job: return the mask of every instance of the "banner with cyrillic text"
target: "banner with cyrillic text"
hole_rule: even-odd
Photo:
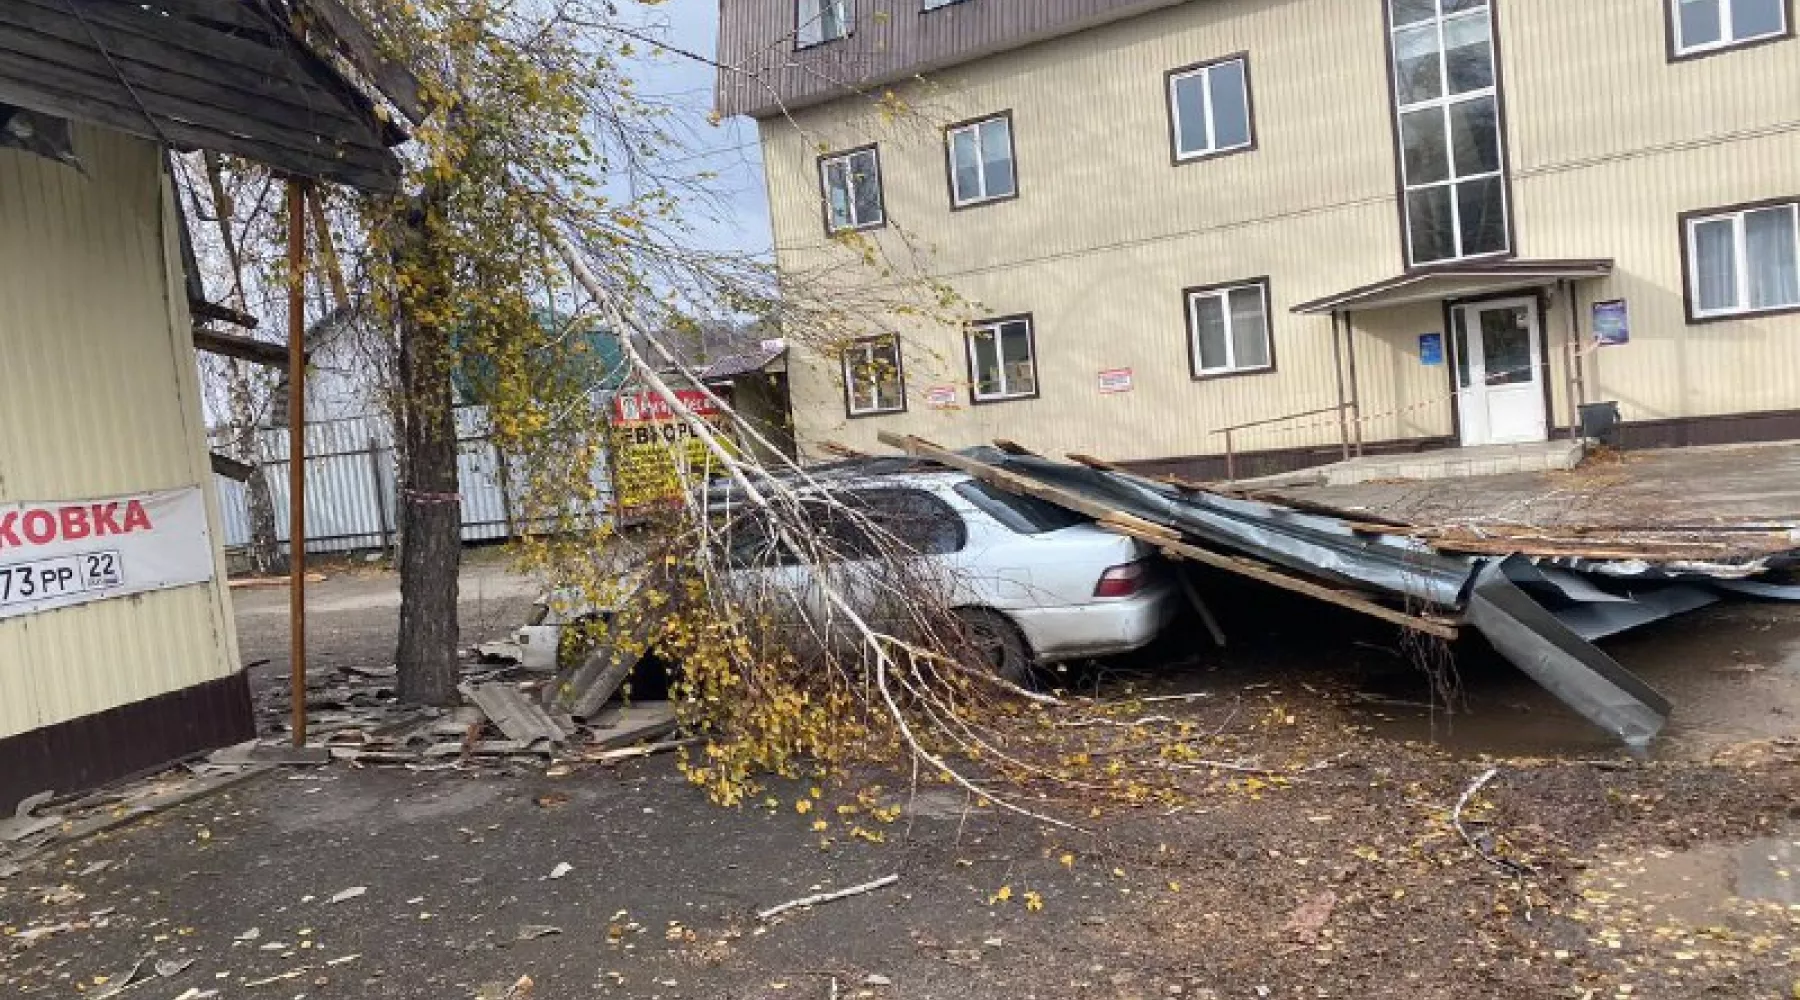
[[[0,503],[0,620],[108,599],[208,582],[214,577],[214,561],[202,489],[192,488],[95,500],[56,502]]]

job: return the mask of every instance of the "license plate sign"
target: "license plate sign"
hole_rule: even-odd
[[[76,554],[33,561],[0,565],[0,606],[30,604],[78,594],[97,592],[120,587],[124,582],[123,565],[118,551],[107,551]]]

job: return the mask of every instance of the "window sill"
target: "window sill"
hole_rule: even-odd
[[[1212,381],[1216,380],[1274,374],[1277,369],[1273,364],[1264,367],[1222,370],[1202,372],[1190,372],[1191,381],[1198,382]]]
[[[1689,314],[1687,322],[1691,327],[1731,321],[1752,320],[1789,315],[1800,313],[1800,302],[1793,305],[1702,314]]]
[[[1176,167],[1217,160],[1256,151],[1258,147],[1256,141],[1247,144],[1214,151],[1197,152],[1185,154],[1174,152],[1172,158],[1172,165]]]
[[[1035,390],[1029,393],[1023,393],[982,397],[972,393],[970,399],[972,406],[982,406],[1037,399],[1040,398],[1041,393]]]
[[[888,224],[886,219],[880,221],[856,226],[836,227],[826,226],[826,236],[835,237],[857,233],[873,231],[885,228]]]
[[[840,42],[847,41],[853,34],[846,34],[814,42],[802,43],[796,40],[793,51],[797,53],[815,50]]]
[[[1795,33],[1791,27],[1780,33],[1685,50],[1672,48],[1667,59],[1671,63],[1689,62],[1729,53],[1733,53],[1766,45],[1791,40],[1795,37]]]
[[[846,415],[849,420],[861,419],[907,413],[905,404],[898,407],[884,409],[861,411],[848,411]]]
[[[1021,195],[1016,191],[1012,194],[958,202],[953,200],[951,206],[951,212],[957,212],[1000,204],[1017,200]]]

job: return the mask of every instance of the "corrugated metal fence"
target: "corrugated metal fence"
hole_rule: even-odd
[[[392,547],[397,521],[393,431],[386,418],[373,416],[311,423],[306,428],[307,552],[312,553],[344,552]],[[505,540],[515,532],[512,504],[500,474],[500,454],[489,439],[484,408],[467,406],[456,411],[463,541]],[[288,543],[288,450],[286,429],[260,430],[258,444],[271,488],[279,542]],[[217,476],[226,547],[248,546],[251,533],[245,484]],[[604,461],[591,474],[601,494],[599,513],[611,508],[611,487]]]

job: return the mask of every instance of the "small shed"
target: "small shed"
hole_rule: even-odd
[[[405,137],[338,67],[372,51],[335,0],[295,0],[300,10],[270,0],[0,0],[0,812],[40,790],[68,793],[254,735],[248,685],[239,656],[225,577],[195,355],[195,303],[183,260],[183,229],[165,151],[210,149],[263,162],[282,174],[380,189],[396,188],[400,167],[389,147]],[[342,33],[301,35],[291,26],[299,16]],[[320,38],[337,38],[342,48],[320,51]]]

